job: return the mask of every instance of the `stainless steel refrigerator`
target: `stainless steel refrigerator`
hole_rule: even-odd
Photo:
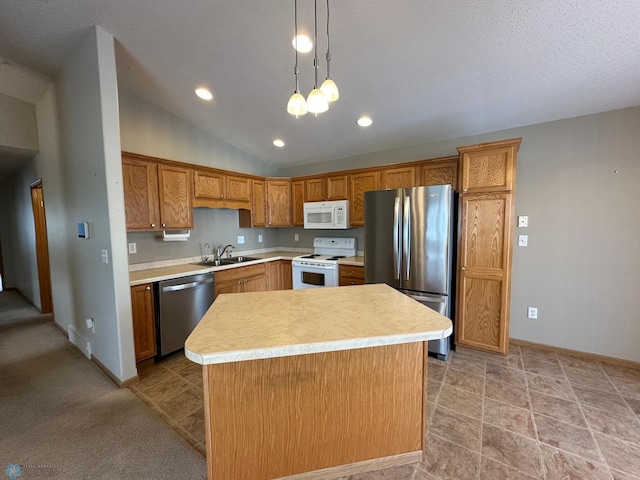
[[[450,185],[435,186],[365,192],[365,226],[364,230],[365,256],[365,283],[386,283],[453,320],[453,258],[455,249],[454,228],[454,195]],[[439,358],[447,359],[451,348],[450,337],[429,342],[428,349]]]

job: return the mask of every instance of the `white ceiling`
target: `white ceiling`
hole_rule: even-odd
[[[207,0],[0,0],[0,56],[53,78],[67,56],[95,23],[114,35],[117,42],[118,77],[120,85],[213,134],[258,159],[276,166],[297,165],[492,131],[631,106],[640,105],[640,2],[636,0],[480,0],[472,1],[432,0],[331,0],[331,71],[342,97],[324,114],[296,119],[286,112],[286,104],[294,89],[293,15],[293,0]],[[325,0],[318,0],[320,79],[325,78]],[[300,55],[301,91],[307,95],[313,84],[312,54]],[[298,0],[300,30],[312,30],[313,1]],[[204,103],[192,93],[199,85],[209,86],[215,96],[212,102]],[[375,123],[366,130],[354,123],[360,114],[369,114]],[[279,150],[270,143],[279,136],[287,145]]]

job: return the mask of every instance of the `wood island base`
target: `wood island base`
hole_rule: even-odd
[[[327,479],[416,462],[426,458],[426,430],[427,342],[408,343],[226,363],[203,365],[207,467],[209,479]]]

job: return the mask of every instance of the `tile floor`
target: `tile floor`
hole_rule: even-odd
[[[513,344],[508,358],[467,350],[452,353],[448,363],[429,358],[428,380],[428,460],[421,463],[353,476],[349,480],[399,479],[414,480],[530,480],[534,479],[581,480],[640,480],[640,371],[583,358]],[[142,372],[140,383],[131,389],[204,455],[204,435],[201,369],[178,353]]]

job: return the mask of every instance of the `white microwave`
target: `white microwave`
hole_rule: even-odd
[[[347,200],[337,200],[339,201],[316,202],[304,202],[304,229],[345,229],[349,228],[349,205]]]

